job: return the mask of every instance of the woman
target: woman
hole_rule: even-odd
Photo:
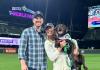
[[[62,42],[62,41],[60,42],[60,47],[57,48],[55,48],[55,32],[54,32],[54,26],[52,26],[50,25],[46,27],[45,31],[46,31],[45,51],[46,50],[47,55],[50,60],[53,61],[53,70],[71,70],[71,68],[68,66],[67,61],[69,61],[69,58],[67,58],[67,55],[61,52],[62,51],[62,49],[66,43],[65,42]],[[67,58],[67,59],[66,58]]]

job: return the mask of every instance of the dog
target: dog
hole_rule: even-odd
[[[80,51],[78,56],[74,56],[74,61],[76,68],[76,70],[81,70],[81,66],[83,65],[83,69],[86,70],[88,70],[88,68],[85,63],[85,59],[84,55],[80,54],[82,53]]]

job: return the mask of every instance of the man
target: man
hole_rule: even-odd
[[[38,11],[35,13],[33,20],[32,18],[32,21],[34,25],[33,26],[25,29],[22,33],[20,41],[19,49],[18,53],[21,65],[21,70],[46,70],[46,64],[47,66],[46,57],[44,46],[44,39],[43,35],[41,31],[41,27],[44,22],[44,18],[42,13]]]

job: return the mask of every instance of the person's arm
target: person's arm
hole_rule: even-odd
[[[56,48],[50,47],[55,45],[51,44],[49,43],[51,42],[45,41],[45,50],[49,59],[52,61],[55,61],[58,57],[60,53],[61,49],[62,48]]]
[[[74,50],[73,54],[76,55],[80,54],[79,53],[79,49],[77,41],[74,39],[72,39],[72,41],[74,44]]]
[[[28,68],[26,62],[26,56],[25,52],[26,54],[27,43],[28,39],[27,30],[24,30],[21,35],[19,47],[18,52],[18,57],[20,61],[21,66],[21,70],[28,70]]]

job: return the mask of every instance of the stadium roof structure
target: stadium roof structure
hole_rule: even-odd
[[[31,16],[34,12],[35,11],[42,11],[45,17],[46,22],[54,23],[54,25],[57,25],[59,23],[63,23],[67,25],[68,27],[69,25],[70,32],[74,38],[82,38],[84,36],[88,29],[87,27],[88,21],[87,23],[88,19],[88,8],[89,6],[98,5],[100,2],[100,0],[58,0],[60,1],[56,0],[0,0],[0,26],[2,26],[7,29],[8,26],[8,31],[12,27],[11,32],[9,31],[7,32],[9,33],[14,33],[14,32],[19,30],[20,32],[17,33],[21,33],[21,32],[23,29],[32,25],[32,22],[30,18]],[[3,33],[5,31],[4,29]],[[18,14],[20,15],[15,15]]]

